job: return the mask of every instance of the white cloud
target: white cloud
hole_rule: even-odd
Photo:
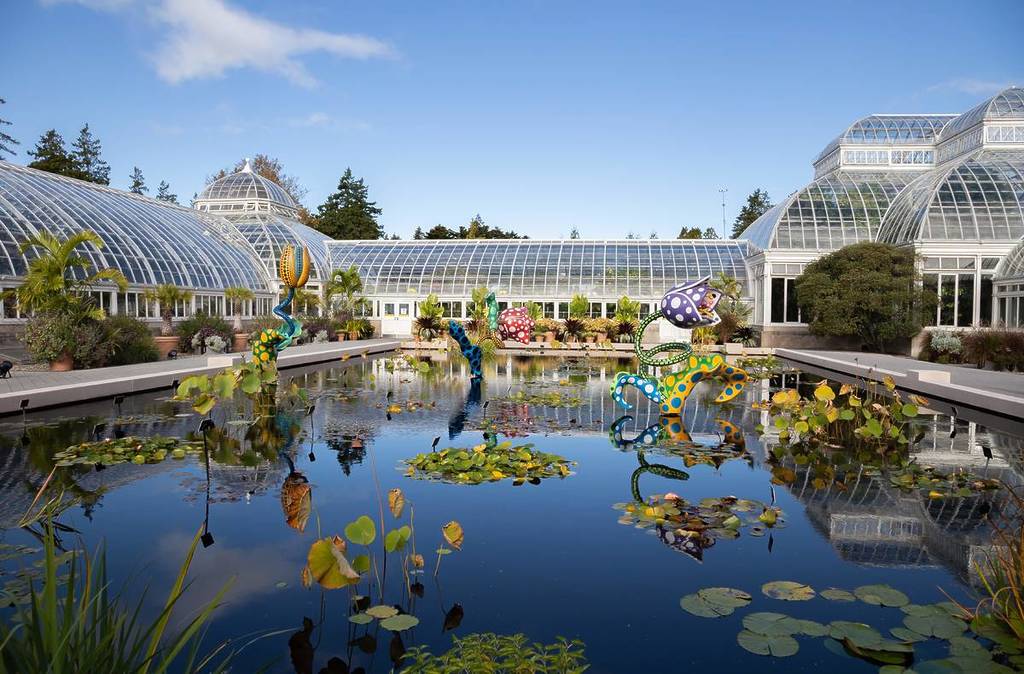
[[[927,87],[929,91],[954,91],[970,95],[979,96],[987,96],[995,94],[1011,85],[1011,82],[1001,82],[971,78],[953,78]]]
[[[168,82],[178,83],[193,79],[222,76],[231,69],[248,68],[277,73],[302,86],[313,86],[317,82],[297,57],[314,52],[325,52],[340,57],[362,59],[391,56],[393,52],[388,45],[376,39],[360,35],[331,33],[312,29],[295,29],[253,15],[219,0],[164,0],[152,13],[157,22],[168,30],[156,51],[155,60],[158,75]]]
[[[351,132],[368,131],[371,127],[369,123],[360,120],[338,119],[324,112],[316,111],[302,117],[294,118],[288,120],[288,124],[293,127],[300,128],[312,128],[331,129]]]
[[[303,117],[290,120],[290,125],[297,127],[322,127],[329,126],[333,120],[327,113],[319,112],[313,112]]]

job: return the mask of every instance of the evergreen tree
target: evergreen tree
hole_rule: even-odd
[[[573,226],[570,231],[569,238],[573,240],[581,239],[580,231],[577,227]]]
[[[677,239],[698,239],[702,238],[702,230],[698,227],[685,227],[684,225],[681,229]]]
[[[433,227],[425,233],[424,238],[430,240],[443,240],[459,238],[457,233],[442,225],[438,224]]]
[[[383,229],[376,219],[382,212],[375,202],[369,201],[366,187],[362,179],[356,179],[348,167],[339,182],[337,191],[329,196],[325,202],[319,206],[316,224],[318,230],[335,239],[381,239],[384,235]]]
[[[68,153],[61,135],[54,129],[50,129],[41,136],[33,150],[28,151],[28,154],[36,158],[28,166],[32,168],[57,174],[76,177],[74,161]]]
[[[4,153],[7,153],[13,156],[17,153],[12,148],[13,144],[18,146],[19,142],[5,132],[0,131],[0,158],[2,158]],[[0,118],[0,128],[11,125],[10,121]],[[2,98],[0,98],[0,106],[7,102]]]
[[[131,182],[129,188],[130,192],[141,195],[148,192],[148,188],[145,184],[144,177],[141,169],[136,166],[130,175]]]
[[[109,166],[101,157],[101,142],[92,135],[89,125],[85,124],[78,137],[73,144],[73,150],[71,156],[77,178],[103,185],[109,185],[109,176],[110,170]]]
[[[426,237],[421,227],[417,226],[414,232],[413,237],[414,240],[422,240]]]
[[[719,236],[716,230],[712,227],[707,227],[704,231],[701,238],[708,239],[718,239]]]
[[[177,195],[170,192],[170,186],[167,182],[162,180],[159,184],[156,196],[157,199],[175,204],[178,204]]]
[[[747,203],[741,210],[733,224],[731,238],[739,238],[746,229],[759,217],[773,206],[767,192],[759,188],[747,197]]]
[[[486,225],[481,217],[478,213],[471,220],[468,226],[460,226],[457,234],[453,233],[453,238],[467,239],[521,239],[526,237],[519,235],[513,231],[504,231],[499,228]]]

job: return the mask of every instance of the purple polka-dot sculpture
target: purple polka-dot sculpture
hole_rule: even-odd
[[[709,284],[710,277],[705,277],[700,280],[672,287],[664,296],[660,305],[662,316],[676,326],[685,329],[715,325],[721,320],[715,311],[716,306],[721,298],[721,293],[711,288]]]

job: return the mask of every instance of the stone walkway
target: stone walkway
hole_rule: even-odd
[[[0,414],[7,414],[20,411],[22,401],[28,400],[27,409],[35,409],[99,398],[170,387],[185,377],[194,374],[216,372],[240,360],[242,354],[223,354],[207,356],[194,356],[141,364],[65,372],[19,372],[16,365],[9,378],[0,380]],[[294,346],[283,352],[279,359],[281,369],[396,350],[401,342],[396,339],[376,339],[351,342],[332,342]]]
[[[901,388],[944,399],[950,402],[1017,418],[1024,417],[1024,374],[982,370],[972,366],[946,365],[891,355],[843,351],[775,349],[778,357],[880,382],[887,375],[891,376]]]

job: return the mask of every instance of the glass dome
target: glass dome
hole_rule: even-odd
[[[1015,241],[1024,236],[1024,151],[1003,151],[981,150],[919,176],[902,192],[889,209],[878,236],[879,241],[898,245],[920,241]]]
[[[569,298],[580,292],[594,298],[618,299],[624,294],[634,299],[659,300],[666,290],[676,284],[724,272],[748,288],[748,274],[745,261],[746,245],[743,241],[721,240],[629,240],[605,241],[571,240],[552,241],[530,240],[467,240],[459,241],[331,241],[329,245],[334,268],[343,269],[355,264],[362,276],[366,295],[421,296],[434,293],[443,297],[468,298],[476,287],[485,286],[507,298]]]
[[[239,205],[249,202],[262,202],[283,207],[292,213],[298,211],[298,205],[280,185],[254,172],[247,159],[242,169],[238,172],[218,179],[210,183],[199,195],[195,201],[195,206],[201,210],[220,211],[243,210],[256,210],[243,208],[231,209],[225,202],[235,202]],[[220,208],[203,208],[210,205],[206,202],[219,202]]]
[[[819,178],[775,206],[758,218],[740,237],[761,249],[834,250],[853,243],[873,240],[892,201],[913,176],[897,172],[858,172],[840,171]]]
[[[241,216],[224,216],[234,224],[255,250],[270,275],[276,278],[278,272],[277,267],[281,251],[287,244],[302,245],[308,249],[312,263],[310,283],[324,283],[331,278],[331,268],[327,247],[328,237],[320,232],[287,217],[274,213],[252,213]]]
[[[24,277],[32,251],[23,256],[18,245],[32,234],[44,229],[61,238],[87,229],[96,232],[105,242],[104,248],[83,247],[82,253],[96,268],[111,267],[119,269],[133,285],[152,285],[170,283],[189,289],[219,291],[232,286],[242,286],[263,294],[271,291],[270,278],[250,245],[230,223],[192,210],[130,193],[0,161],[0,278]]]
[[[1024,281],[1024,239],[1022,239],[1005,257],[1000,263],[995,272],[994,277],[994,281]]]
[[[841,145],[899,145],[932,144],[945,125],[958,116],[952,114],[873,114],[857,120],[841,134],[827,145],[814,162],[820,161]]]
[[[1024,89],[1013,87],[1009,87],[967,112],[950,121],[941,132],[940,140],[945,141],[984,121],[1007,119],[1024,119]]]

